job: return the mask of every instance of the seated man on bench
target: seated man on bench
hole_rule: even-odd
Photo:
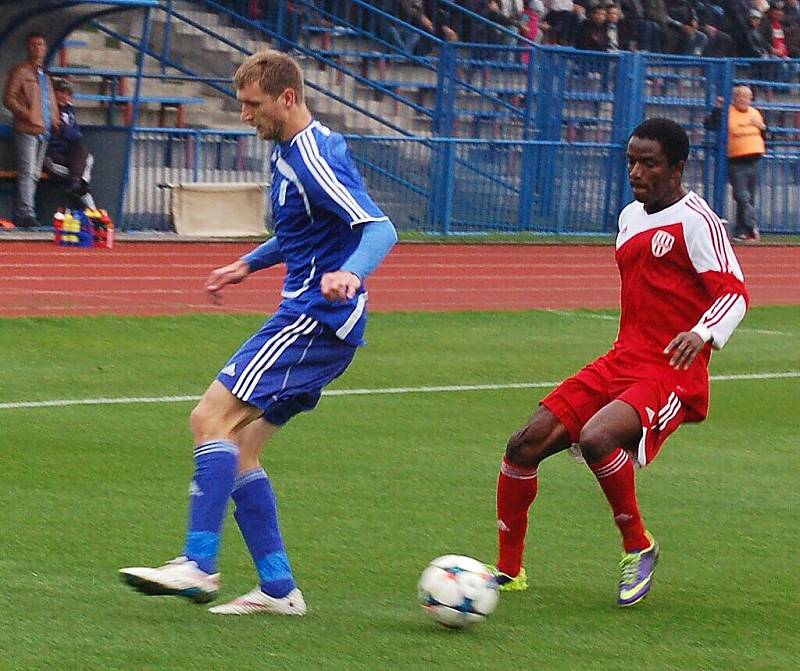
[[[88,148],[82,141],[82,133],[77,121],[72,101],[72,86],[66,79],[55,80],[53,86],[58,107],[60,126],[60,134],[50,136],[43,168],[54,178],[70,181],[67,191],[73,207],[81,209],[93,209],[97,206],[89,190],[94,159]]]

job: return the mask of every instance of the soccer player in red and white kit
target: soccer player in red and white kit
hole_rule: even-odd
[[[666,438],[684,422],[701,422],[707,415],[709,399],[708,366],[712,349],[722,349],[744,316],[749,300],[742,273],[721,221],[701,197],[681,185],[690,143],[682,127],[670,119],[655,118],[644,121],[633,131],[627,149],[629,179],[635,199],[620,214],[615,256],[621,278],[621,312],[618,335],[610,351],[583,368],[545,397],[527,424],[509,440],[499,475],[497,493],[499,556],[494,572],[503,591],[527,589],[527,578],[522,563],[529,508],[537,495],[539,463],[544,459],[575,445],[602,487],[622,536],[623,551],[618,606],[630,606],[642,600],[650,590],[659,551],[658,544],[646,528],[637,502],[634,466],[643,467],[652,462]]]

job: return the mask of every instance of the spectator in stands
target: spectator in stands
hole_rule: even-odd
[[[641,0],[643,10],[644,20],[648,22],[652,28],[651,49],[649,50],[660,52],[670,52],[670,42],[669,27],[670,19],[665,0]]]
[[[786,27],[789,27],[800,22],[800,0],[784,0],[784,18]]]
[[[733,232],[734,240],[742,242],[756,242],[760,239],[754,204],[760,169],[760,160],[765,152],[765,142],[767,127],[761,112],[752,106],[753,96],[752,90],[746,86],[736,86],[732,93],[732,102],[728,110],[728,177],[736,204],[736,220]],[[704,125],[709,130],[720,130],[722,110],[719,106],[706,118]]]
[[[44,69],[44,61],[47,51],[46,39],[42,33],[32,32],[26,38],[27,59],[13,68],[9,73],[5,84],[3,104],[13,114],[17,162],[17,208],[16,223],[19,227],[30,228],[39,226],[35,210],[35,193],[41,173],[47,145],[50,135],[58,130],[58,113],[51,79]]]
[[[786,46],[783,28],[784,14],[784,3],[780,0],[772,0],[769,4],[766,13],[761,22],[760,30],[766,41],[770,47],[771,55],[778,58],[788,58],[788,50]]]
[[[761,30],[766,42],[770,45],[772,57],[778,61],[770,68],[771,72],[770,80],[778,81],[789,81],[797,71],[796,64],[789,61],[790,56],[784,29],[784,4],[782,0],[771,0],[767,13],[762,21]]]
[[[752,8],[749,0],[725,0],[725,13],[724,20],[720,28],[725,32],[730,35],[737,47],[737,52],[741,55],[746,55],[746,36],[751,27],[748,16]]]
[[[606,22],[605,26],[608,43],[607,50],[611,52],[616,52],[626,48],[623,44],[621,37],[619,24],[621,17],[621,13],[619,7],[615,2],[611,1],[606,3],[605,7],[606,11]]]
[[[586,7],[587,13],[587,20],[582,23],[579,28],[575,44],[576,48],[584,50],[599,51],[606,51],[608,47],[608,36],[606,26],[606,7],[597,0],[590,0]]]
[[[542,41],[542,34],[540,28],[541,19],[545,11],[544,6],[541,0],[524,0],[523,16],[520,22],[519,30],[521,37],[539,43]],[[530,62],[531,52],[532,47],[522,53],[519,60],[526,65]]]
[[[542,36],[542,42],[546,44],[558,44],[563,24],[571,20],[570,15],[575,11],[573,0],[545,0],[544,4],[545,8],[545,12],[540,23],[540,29]]]
[[[419,32],[388,19],[383,19],[378,24],[378,35],[392,45],[409,54],[414,54],[421,37]],[[383,11],[405,22],[418,27],[413,20],[413,16],[410,10],[410,3],[399,0],[381,0],[381,4],[377,6]]]
[[[585,0],[573,0],[571,12],[562,18],[557,30],[556,39],[556,43],[563,46],[575,46],[581,25],[586,21],[586,12],[584,4]]]
[[[786,43],[790,58],[800,58],[800,17],[794,18],[789,18],[788,10],[790,6],[788,0],[785,3],[785,13],[786,19],[784,27],[784,32]],[[793,1],[798,2],[798,0]]]
[[[673,5],[670,21],[674,34],[672,52],[680,55],[699,56],[703,54],[709,39],[706,34],[699,30],[699,20],[694,7],[690,4]]]
[[[732,58],[738,54],[735,45],[731,36],[718,28],[716,24],[709,22],[704,27],[704,31],[708,38],[708,42],[703,53],[704,56],[710,57]]]
[[[748,20],[750,27],[745,34],[745,40],[742,55],[749,58],[768,58],[771,54],[771,48],[761,32],[762,14],[758,9],[751,9],[748,14]]]
[[[501,0],[490,0],[485,3],[482,15],[489,21],[505,29],[506,30],[490,29],[488,32],[488,42],[493,44],[511,46],[517,42],[508,32],[518,33],[520,17],[515,15],[515,10],[510,6],[501,5]]]
[[[458,34],[449,26],[449,16],[444,8],[439,8],[437,3],[431,1],[415,0],[399,0],[397,6],[398,16],[404,21],[429,34],[446,41],[458,41]],[[415,54],[424,55],[430,52],[432,47],[430,40],[421,38],[415,48]]]
[[[69,181],[67,192],[74,207],[81,209],[95,209],[96,205],[89,189],[94,158],[83,140],[83,136],[72,103],[72,86],[67,80],[62,79],[54,81],[54,89],[59,115],[59,133],[52,135],[48,144],[43,166],[47,173],[56,178]]]
[[[652,49],[654,31],[658,28],[654,23],[644,20],[644,12],[641,0],[620,0],[621,18],[619,22],[619,29],[622,36],[622,40],[625,45],[623,49],[634,51],[640,50],[645,51],[651,51]]]
[[[423,11],[431,23],[431,28],[425,29],[443,41],[455,42],[459,40],[459,35],[451,25],[452,21],[447,7],[436,0],[426,0],[422,3]]]

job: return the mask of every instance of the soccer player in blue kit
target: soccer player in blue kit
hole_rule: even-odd
[[[302,70],[287,54],[270,50],[254,54],[243,62],[234,77],[242,120],[254,127],[261,139],[276,142],[271,158],[272,185],[271,190],[274,236],[246,256],[211,273],[205,287],[216,300],[222,287],[241,282],[252,272],[285,262],[287,270],[279,309],[227,362],[191,413],[195,466],[190,488],[189,523],[182,555],[160,567],[132,567],[119,570],[123,581],[144,594],[182,596],[201,604],[215,600],[221,586],[217,563],[221,533],[229,498],[235,502],[234,515],[259,575],[259,585],[245,595],[209,610],[218,614],[267,613],[304,616],[307,607],[294,579],[281,535],[272,486],[258,459],[263,445],[295,414],[315,408],[324,387],[344,372],[364,339],[367,294],[363,281],[379,264],[398,240],[393,224],[369,196],[349,154],[344,138],[313,119],[305,103]]]

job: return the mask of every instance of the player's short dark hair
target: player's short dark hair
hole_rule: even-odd
[[[265,50],[253,54],[245,60],[237,70],[234,76],[235,86],[239,89],[252,82],[258,82],[264,92],[273,96],[278,96],[287,88],[294,89],[299,102],[304,101],[304,88],[302,71],[297,61],[288,55],[276,50]]]
[[[26,45],[31,40],[35,38],[40,38],[46,40],[46,36],[42,32],[36,31],[32,31],[27,34],[25,40]]]
[[[690,146],[688,136],[683,128],[677,122],[666,118],[655,117],[646,120],[640,124],[633,130],[631,137],[654,140],[659,143],[670,165],[674,165],[687,160]]]

